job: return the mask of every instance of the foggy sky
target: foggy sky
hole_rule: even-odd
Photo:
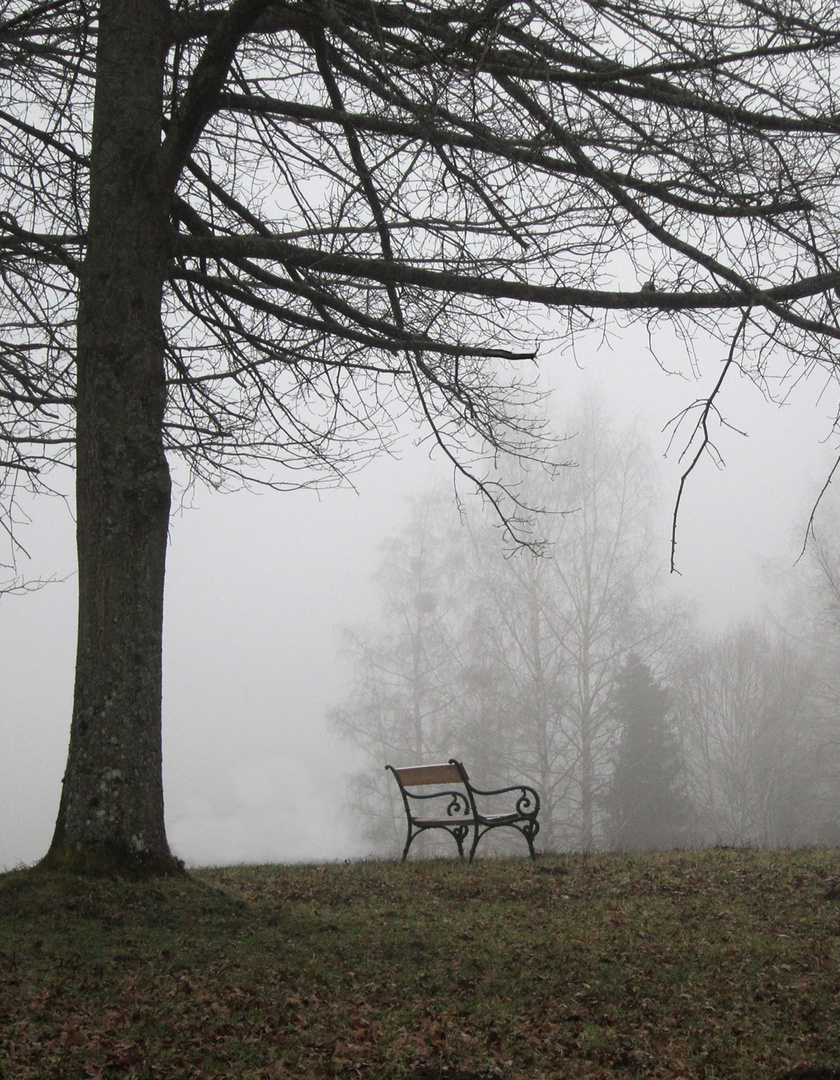
[[[200,490],[193,507],[173,516],[167,573],[164,679],[164,774],[168,834],[173,851],[190,865],[340,859],[365,854],[356,829],[341,813],[341,780],[353,763],[353,752],[328,730],[324,714],[342,700],[348,674],[340,655],[342,626],[374,619],[377,599],[371,583],[382,539],[399,531],[407,517],[406,495],[449,473],[408,444],[400,460],[382,459],[355,476],[358,490],[221,495]],[[706,626],[717,627],[760,611],[773,597],[764,575],[767,564],[791,566],[812,504],[831,465],[834,442],[826,439],[835,405],[814,382],[799,388],[791,404],[781,408],[766,403],[753,386],[732,381],[722,401],[727,419],[750,437],[724,432],[717,442],[727,461],[722,471],[706,460],[689,482],[679,524],[678,575],[669,578],[668,588],[694,596]],[[0,645],[3,697],[0,719],[0,869],[35,861],[48,847],[57,807],[69,731],[75,627],[73,520],[61,501],[40,499],[31,508],[33,523],[20,534],[33,558],[19,567],[26,575],[68,578],[30,595],[0,597]],[[659,456],[667,449],[666,421],[712,386],[721,349],[712,345],[698,383],[663,374],[630,334],[625,342],[588,358],[583,371],[569,355],[545,360],[559,408],[573,408],[580,389],[591,380],[620,424],[636,419]],[[680,438],[662,467],[665,498],[659,528],[663,560],[667,560],[671,511],[679,474]]]

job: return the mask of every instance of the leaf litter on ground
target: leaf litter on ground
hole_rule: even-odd
[[[537,1080],[557,1077],[604,1078],[840,1080],[840,859],[834,850],[750,851],[713,850],[629,855],[567,855],[522,859],[447,860],[221,868],[148,883],[96,880],[21,870],[0,876],[0,1079],[29,1080],[272,1077],[420,1080]]]

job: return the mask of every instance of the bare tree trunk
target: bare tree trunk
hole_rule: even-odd
[[[92,147],[88,251],[78,298],[77,531],[79,570],[79,614],[75,695],[68,761],[54,837],[44,864],[88,872],[161,873],[179,866],[168,850],[163,817],[161,715],[163,585],[170,502],[170,476],[161,438],[165,391],[161,296],[167,256],[167,196],[158,171],[161,139],[162,91],[168,8],[166,0],[105,0],[101,3]]]
[[[580,769],[581,799],[581,822],[580,847],[583,852],[591,852],[594,848],[594,805],[593,801],[594,779],[594,766],[592,741],[592,722],[590,713],[587,708],[582,717],[580,734],[581,742]]]
[[[591,667],[592,663],[589,626],[584,627],[580,661],[579,681],[581,686],[580,699],[580,772],[581,794],[581,835],[580,840],[581,850],[588,853],[594,849],[594,785],[595,779],[593,698],[591,684],[592,674]],[[587,612],[590,606],[588,601],[591,591],[587,580]]]
[[[550,851],[555,850],[556,838],[554,784],[556,777],[552,776],[549,747],[550,743],[547,684],[542,645],[542,620],[539,604],[535,595],[528,597],[529,613],[529,631],[533,671],[533,708],[535,724],[534,739],[536,750],[537,782],[548,811],[544,816],[545,823],[541,828],[541,841],[544,849]],[[545,798],[545,793],[551,793],[550,798]]]

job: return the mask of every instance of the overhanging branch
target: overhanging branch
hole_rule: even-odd
[[[840,286],[840,272],[814,275],[786,285],[722,290],[671,292],[648,290],[602,290],[556,285],[546,285],[432,269],[382,259],[325,252],[292,244],[279,238],[259,236],[204,237],[179,235],[173,244],[179,256],[209,259],[265,259],[326,275],[372,281],[385,285],[395,284],[492,299],[508,299],[552,307],[574,307],[621,311],[669,311],[736,310],[746,307],[772,307],[821,294]],[[828,336],[840,338],[840,328],[820,324],[820,330]]]

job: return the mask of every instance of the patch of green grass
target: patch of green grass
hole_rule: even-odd
[[[145,883],[85,879],[40,871],[17,871],[0,877],[0,1079],[85,1080],[92,1077],[158,1078],[465,1078],[618,1077],[777,1078],[796,1067],[840,1069],[840,894],[840,859],[834,851],[778,851],[721,851],[507,860],[354,863],[348,865],[228,868]]]

